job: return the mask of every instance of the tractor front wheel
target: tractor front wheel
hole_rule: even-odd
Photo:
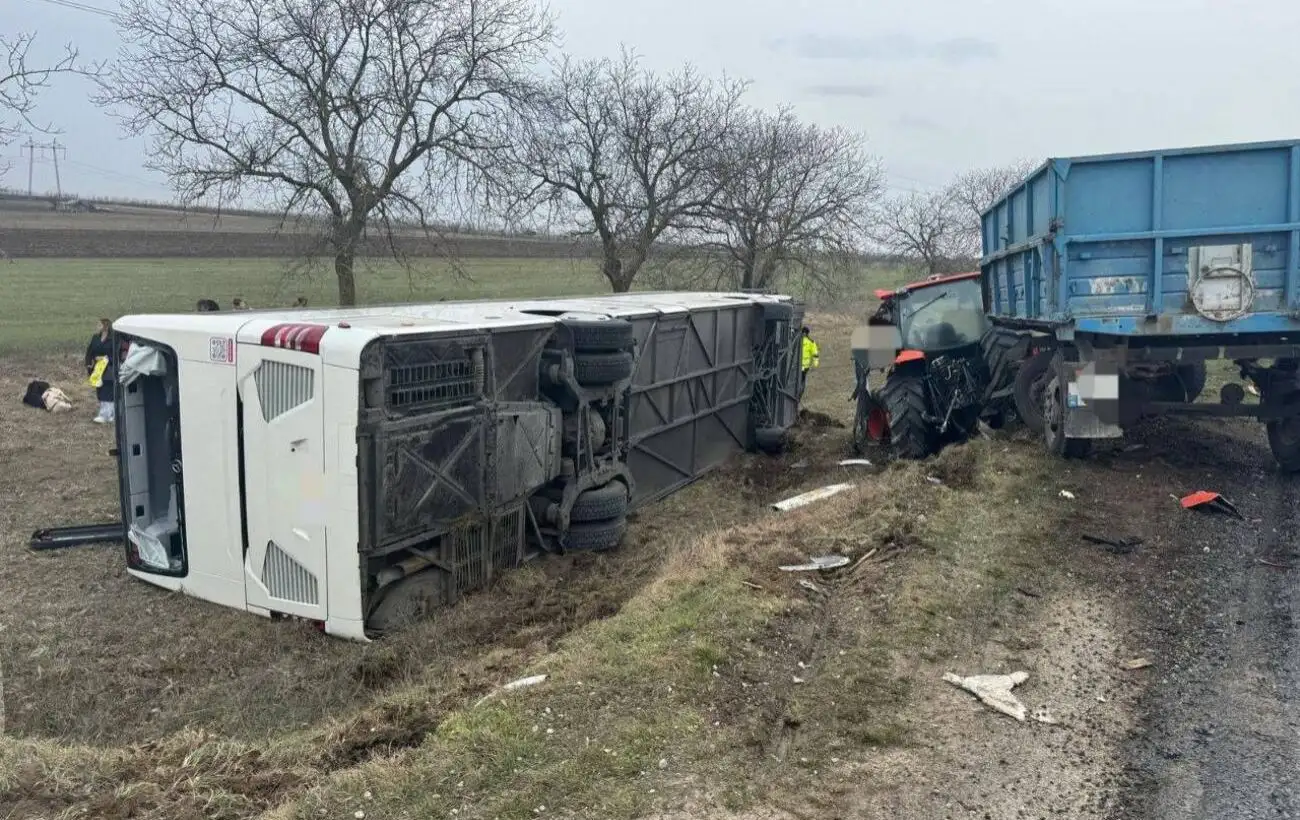
[[[870,449],[889,444],[890,438],[889,417],[885,407],[864,387],[859,391],[853,429],[853,449],[856,454],[865,455]]]
[[[913,459],[923,459],[934,453],[936,436],[934,428],[927,420],[927,405],[924,375],[914,370],[901,370],[895,369],[887,377],[879,395],[888,418],[890,440],[895,453],[902,458]]]

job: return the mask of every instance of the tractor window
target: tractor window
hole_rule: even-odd
[[[930,351],[945,350],[978,342],[990,324],[984,311],[979,280],[967,279],[913,289],[900,303],[900,328],[905,348]]]

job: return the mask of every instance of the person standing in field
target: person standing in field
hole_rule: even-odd
[[[99,329],[92,337],[86,350],[84,363],[88,376],[88,383],[95,388],[98,402],[98,412],[93,421],[99,424],[112,423],[115,419],[114,393],[115,379],[111,334],[112,324],[110,319],[101,317]]]
[[[806,387],[809,370],[819,367],[819,345],[811,338],[809,326],[804,325],[802,329],[801,342],[801,368],[798,395],[801,401]]]

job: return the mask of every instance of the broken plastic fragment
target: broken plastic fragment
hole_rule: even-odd
[[[853,458],[851,459],[845,459],[838,462],[838,466],[873,466],[869,459]]]
[[[1152,662],[1145,658],[1136,658],[1123,663],[1122,667],[1127,670],[1139,670],[1151,666]]]
[[[1063,498],[1069,500],[1073,500],[1077,497],[1073,493],[1067,490],[1061,490],[1059,495]]]
[[[545,681],[549,676],[546,674],[541,674],[518,679],[507,683],[480,699],[474,706],[477,706],[497,695],[503,692],[512,691],[537,685]]]
[[[951,673],[944,673],[943,680],[975,695],[984,703],[993,709],[1023,722],[1026,718],[1027,708],[1010,692],[1014,687],[1028,679],[1028,672],[1017,671],[1009,674],[976,675],[963,678]]]
[[[850,559],[845,556],[833,555],[811,557],[808,563],[797,565],[784,565],[779,567],[780,571],[791,572],[804,572],[834,569],[847,565]]]
[[[1244,517],[1232,503],[1218,493],[1210,491],[1199,491],[1190,494],[1180,499],[1180,504],[1186,509],[1198,509],[1206,511],[1224,513],[1244,521]]]
[[[805,506],[809,504],[832,496],[853,488],[856,485],[849,483],[842,483],[825,486],[772,504],[773,509],[783,512]]]

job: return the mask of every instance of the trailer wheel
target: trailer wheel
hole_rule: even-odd
[[[582,352],[575,355],[574,360],[575,379],[581,386],[607,386],[627,378],[633,373],[634,359],[631,353],[622,351],[589,353]]]
[[[1065,403],[1058,377],[1052,375],[1044,392],[1044,407],[1042,414],[1044,421],[1044,435],[1047,448],[1053,454],[1068,459],[1081,459],[1087,457],[1091,450],[1092,441],[1088,439],[1072,439],[1065,436]]]
[[[935,431],[927,419],[927,407],[924,375],[916,371],[894,369],[887,377],[879,394],[888,417],[890,441],[894,450],[900,457],[908,459],[922,459],[932,454],[935,444]]]
[[[565,538],[566,550],[574,552],[596,552],[605,551],[618,546],[626,532],[627,522],[625,516],[607,520],[572,524]]]
[[[382,592],[382,598],[372,611],[366,622],[368,628],[381,634],[394,632],[448,605],[450,601],[450,577],[446,571],[433,566],[393,583]]]
[[[593,318],[561,317],[560,321],[572,334],[575,351],[613,351],[626,350],[633,342],[634,337],[632,324],[624,319],[613,318],[601,319]]]
[[[629,502],[627,487],[623,482],[615,480],[601,487],[583,492],[576,499],[570,512],[569,518],[571,522],[587,522],[608,520],[625,516],[628,510]]]
[[[1049,348],[1038,352],[1023,363],[1017,373],[1014,385],[1014,400],[1017,413],[1028,429],[1036,434],[1043,435],[1045,426],[1044,409],[1044,393],[1052,378],[1051,368],[1055,352]]]

